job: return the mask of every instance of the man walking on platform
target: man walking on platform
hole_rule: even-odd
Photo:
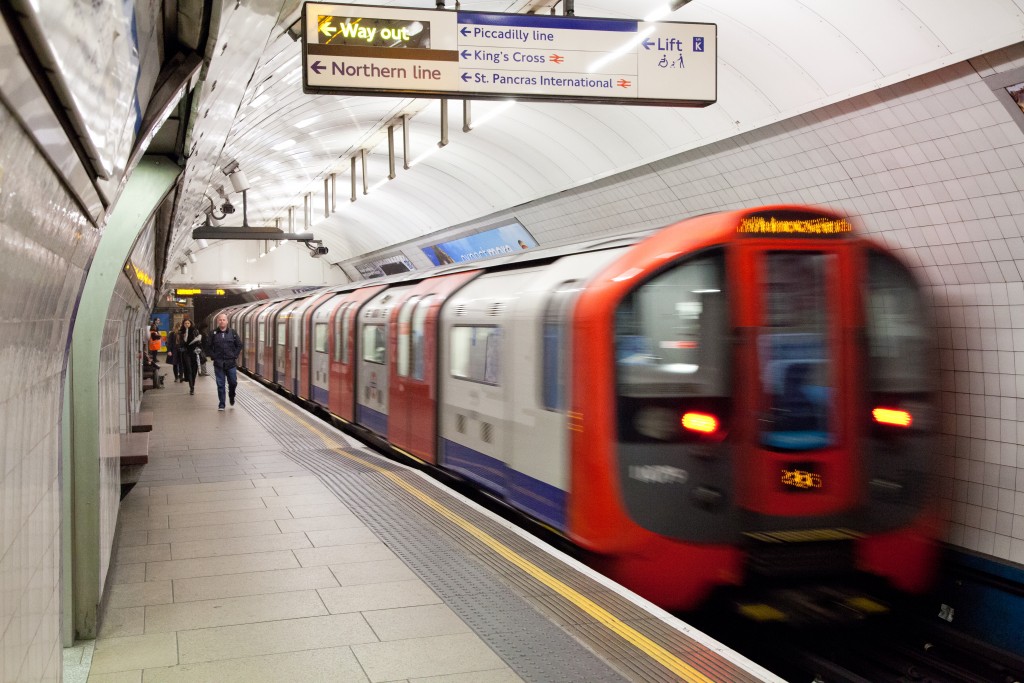
[[[237,382],[237,376],[236,363],[243,346],[242,341],[235,331],[229,328],[226,314],[222,313],[217,316],[214,330],[210,340],[210,356],[213,360],[219,401],[218,410],[225,411],[225,380],[227,384],[227,391],[230,404],[234,406]]]

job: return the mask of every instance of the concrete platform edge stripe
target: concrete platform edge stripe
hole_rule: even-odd
[[[336,439],[323,434],[301,414],[289,407],[277,406],[322,439],[325,445],[341,456],[356,461],[365,466],[370,467],[390,478],[395,483],[480,540],[497,553],[589,614],[593,618],[685,681],[696,683],[714,683],[714,681],[673,654],[623,622],[606,610],[530,562],[526,560],[483,531],[418,490],[393,473],[371,462],[338,448]]]

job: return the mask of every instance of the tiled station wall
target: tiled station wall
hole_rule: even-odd
[[[665,225],[684,217],[711,211],[776,203],[803,203],[837,208],[852,214],[863,229],[896,251],[927,285],[936,308],[943,408],[939,494],[951,544],[1024,564],[1024,248],[1024,134],[982,78],[1024,66],[1023,44],[747,133],[480,220],[481,227],[515,214],[544,245]],[[419,250],[410,246],[403,250],[414,257]]]
[[[109,304],[101,342],[98,376],[99,384],[100,489],[99,494],[100,532],[100,551],[99,586],[104,585],[112,557],[112,551],[120,500],[120,435],[128,431],[128,406],[137,403],[141,374],[140,363],[133,357],[139,352],[138,333],[148,318],[148,305],[140,299],[127,277],[122,270]]]
[[[59,681],[61,677],[60,602],[60,514],[61,492],[58,478],[63,371],[72,319],[89,260],[98,243],[99,233],[90,226],[10,112],[0,103],[0,264],[0,368],[0,550],[0,681]]]

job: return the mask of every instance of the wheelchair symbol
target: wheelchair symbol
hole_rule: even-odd
[[[704,52],[704,37],[693,37],[693,52]]]

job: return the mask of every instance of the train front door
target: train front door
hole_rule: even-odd
[[[854,251],[841,240],[820,240],[757,239],[736,246],[733,291],[737,293],[736,311],[740,340],[735,392],[740,420],[738,436],[751,447],[738,449],[754,460],[739,467],[738,498],[749,511],[775,519],[796,515],[827,515],[849,511],[858,501],[858,371],[861,322],[857,305],[860,296]]]

